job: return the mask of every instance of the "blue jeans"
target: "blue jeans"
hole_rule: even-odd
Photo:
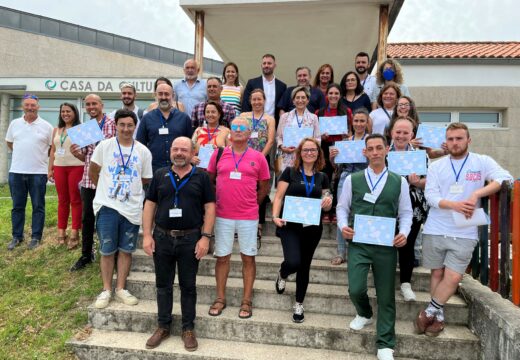
[[[32,206],[32,233],[31,238],[41,240],[45,221],[45,197],[46,191],[47,175],[39,174],[19,174],[10,172],[8,179],[13,206],[11,213],[12,225],[12,238],[22,240],[24,237],[25,213],[28,193],[30,195]]]
[[[96,222],[96,227],[100,244],[100,254],[104,256],[110,256],[117,252],[118,250],[130,254],[136,251],[136,246],[138,238],[139,225],[132,224],[127,219],[114,209],[104,206],[103,205],[97,213]]]

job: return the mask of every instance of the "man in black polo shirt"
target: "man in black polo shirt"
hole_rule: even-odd
[[[155,173],[147,194],[143,215],[143,247],[145,252],[154,259],[156,278],[158,313],[158,328],[145,344],[150,349],[159,346],[162,341],[170,335],[170,326],[172,321],[173,283],[176,265],[181,292],[182,337],[186,351],[195,351],[198,346],[194,331],[194,321],[196,313],[196,278],[199,260],[207,254],[215,220],[215,196],[212,189],[209,177],[205,171],[192,166],[190,162],[195,153],[195,147],[188,137],[178,137],[173,141],[170,151],[171,166],[158,169]],[[152,228],[155,221],[155,228],[152,236]]]

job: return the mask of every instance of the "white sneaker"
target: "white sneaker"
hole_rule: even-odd
[[[413,291],[410,283],[402,283],[401,286],[400,291],[405,301],[414,301],[416,300],[416,296]]]
[[[95,303],[95,307],[99,309],[106,308],[108,305],[110,301],[111,297],[111,291],[109,290],[103,290],[98,296]]]
[[[389,348],[381,348],[383,349],[378,349],[377,355],[377,359],[380,360],[394,360],[393,354],[394,350]]]
[[[129,292],[128,290],[124,289],[120,289],[115,291],[115,299],[118,301],[123,303],[127,305],[134,305],[138,304],[138,299]]]
[[[356,315],[355,319],[351,321],[349,327],[353,330],[359,330],[363,329],[366,325],[369,325],[373,323],[373,322],[372,318],[367,318],[357,315]]]

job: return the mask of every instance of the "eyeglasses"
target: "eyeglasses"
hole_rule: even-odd
[[[410,107],[410,104],[408,103],[402,103],[398,104],[398,107],[404,108],[406,107]]]
[[[312,148],[307,148],[309,149],[303,149],[301,150],[303,154],[304,153],[313,154],[318,152],[318,149],[314,148],[310,149]]]
[[[23,99],[30,99],[39,100],[39,99],[36,95],[30,94],[25,94],[23,97]]]
[[[230,126],[232,131],[236,131],[241,130],[239,131],[244,132],[250,130],[250,128],[246,125],[242,125],[244,124],[238,125],[234,124]]]

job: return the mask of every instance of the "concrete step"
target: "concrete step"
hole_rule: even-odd
[[[67,343],[72,346],[77,357],[82,360],[168,360],[172,359],[183,360],[199,359],[204,360],[216,359],[227,360],[240,360],[244,359],[253,360],[314,360],[318,359],[351,360],[374,360],[377,356],[370,354],[359,354],[336,351],[288,346],[272,345],[233,341],[218,340],[197,337],[199,345],[197,352],[189,352],[184,349],[182,341],[179,336],[173,336],[163,341],[158,348],[150,350],[145,348],[145,344],[150,334],[120,331],[114,331],[94,330],[88,338],[82,341],[73,339]],[[405,358],[396,358],[396,360],[405,360]]]
[[[347,272],[347,265],[343,264],[338,266],[331,265],[329,259],[322,260],[314,259],[311,266],[310,277],[310,282],[314,283],[340,285],[348,285]],[[257,256],[256,259],[257,272],[256,279],[267,280],[274,280],[283,260],[281,253],[277,256]],[[145,254],[143,250],[139,249],[133,254],[132,271],[145,272],[154,272],[154,268],[153,259]],[[413,289],[419,291],[429,291],[430,287],[430,270],[421,267],[414,269],[412,280]],[[209,255],[202,259],[199,265],[199,275],[210,276],[214,276],[216,259]],[[231,256],[230,277],[242,278],[242,265],[240,255],[234,254]],[[368,285],[373,288],[373,282],[372,273],[370,272]],[[399,288],[399,269],[397,269],[396,278],[396,288]],[[294,275],[289,277],[290,280],[294,280]]]
[[[199,337],[220,340],[257,343],[272,345],[292,346],[367,354],[376,354],[375,335],[375,323],[360,331],[352,331],[346,327],[352,317],[306,312],[305,322],[300,324],[292,323],[292,309],[276,310],[255,308],[253,318],[242,320],[237,317],[239,309],[231,306],[225,309],[221,316],[212,317],[207,314],[208,305],[197,305],[196,330]],[[479,359],[480,347],[478,339],[464,326],[448,324],[444,332],[437,339],[415,334],[412,321],[397,321],[396,326],[397,342],[395,356],[437,360],[449,360],[453,359],[474,360]],[[88,308],[90,325],[100,330],[141,332],[151,334],[156,327],[156,302],[149,300],[142,300],[137,306],[129,306],[112,301],[106,309],[97,309],[92,306]],[[174,303],[174,335],[180,335],[180,304]]]
[[[356,312],[354,306],[348,297],[348,288],[344,285],[329,285],[310,283],[308,289],[305,300],[305,308],[309,311],[317,313],[355,316]],[[255,307],[267,309],[290,309],[294,302],[296,287],[294,282],[288,282],[284,294],[278,295],[275,291],[274,280],[256,280],[254,287],[254,297],[253,302]],[[129,275],[127,282],[127,289],[139,299],[156,301],[155,275],[151,273],[136,272]],[[396,290],[396,299],[397,319],[408,321],[412,321],[420,310],[424,309],[430,300],[430,295],[425,292],[416,292],[417,301],[405,302],[400,293]],[[215,277],[197,276],[197,292],[198,296],[197,303],[207,305],[206,312],[216,296]],[[468,309],[462,298],[455,296],[445,306],[446,316],[453,324],[468,324]],[[228,278],[226,293],[228,306],[240,306],[242,295],[243,283],[241,278]],[[374,288],[369,288],[369,295],[372,306],[376,309],[376,297]],[[174,301],[180,301],[180,292],[177,282],[174,286]]]

